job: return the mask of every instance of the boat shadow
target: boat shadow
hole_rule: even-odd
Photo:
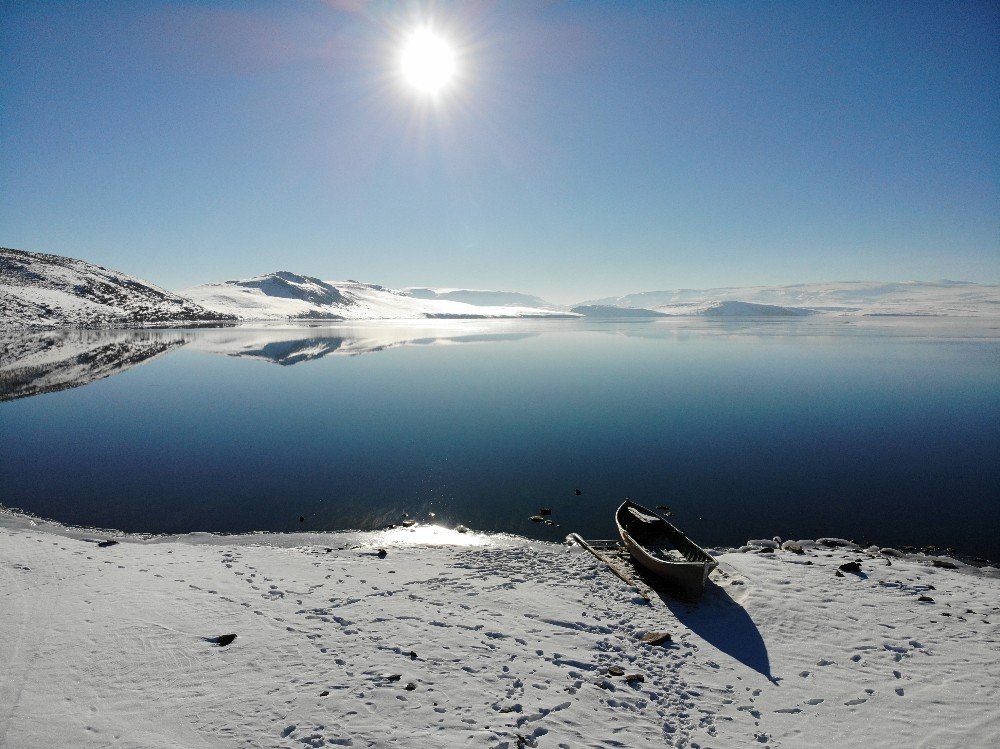
[[[664,587],[661,582],[647,574],[638,573],[642,579],[677,619],[682,624],[705,641],[722,652],[762,675],[774,684],[778,684],[779,679],[773,676],[766,644],[757,626],[745,609],[722,588],[710,579],[701,598],[695,602],[676,597],[676,592]]]

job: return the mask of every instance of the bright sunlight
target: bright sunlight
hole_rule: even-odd
[[[419,92],[428,95],[433,95],[438,93],[455,79],[456,63],[454,50],[448,42],[429,28],[422,28],[410,35],[405,43],[400,57],[401,71],[406,82]]]

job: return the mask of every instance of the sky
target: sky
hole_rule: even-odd
[[[367,2],[360,0],[237,2],[50,2],[0,2],[0,246],[73,256],[137,276],[171,289],[283,270],[334,280],[349,278],[397,287],[422,285],[523,291],[561,303],[648,290],[855,280],[963,280],[1000,283],[1000,4],[988,2],[619,2]],[[415,28],[430,27],[454,48],[457,77],[435,97],[407,85],[398,68],[402,45]]]

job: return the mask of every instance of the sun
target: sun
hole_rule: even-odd
[[[400,69],[404,80],[419,93],[431,96],[436,95],[454,81],[456,73],[456,57],[453,47],[441,36],[429,28],[424,27],[415,31],[405,40],[400,56]]]

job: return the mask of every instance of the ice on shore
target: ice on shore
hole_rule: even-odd
[[[879,549],[801,541],[748,542],[745,552],[723,551],[709,591],[698,605],[657,598],[650,607],[579,548],[421,526],[378,533],[264,535],[229,537],[198,534],[175,538],[114,537],[118,544],[99,546],[106,534],[68,529],[5,512],[0,515],[0,741],[3,747],[467,746],[472,747],[828,747],[990,746],[1000,731],[1000,585],[996,570],[937,566],[923,556],[883,555]],[[672,633],[672,642],[656,647],[639,642],[648,631]],[[858,560],[860,572],[835,576],[840,564]],[[228,646],[204,639],[237,634]]]

